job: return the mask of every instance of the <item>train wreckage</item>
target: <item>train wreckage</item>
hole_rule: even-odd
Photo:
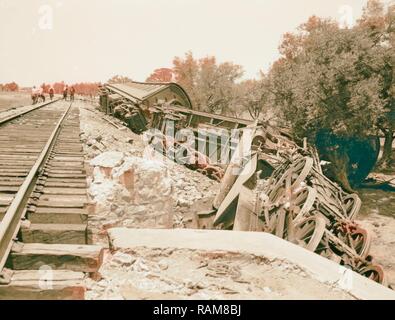
[[[371,242],[371,235],[356,223],[355,219],[361,207],[361,201],[357,194],[347,192],[323,174],[321,163],[316,149],[306,143],[300,147],[284,130],[256,121],[244,120],[192,110],[190,101],[184,90],[176,84],[148,84],[130,82],[126,84],[106,84],[100,88],[100,107],[102,111],[121,119],[133,132],[142,133],[153,148],[180,163],[220,181],[220,190],[213,202],[212,211],[196,214],[198,228],[267,232],[298,245],[338,263],[382,284],[387,285],[384,269],[374,262],[373,258],[369,253]]]

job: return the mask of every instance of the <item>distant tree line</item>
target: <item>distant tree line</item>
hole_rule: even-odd
[[[80,83],[76,83],[67,85],[70,87],[74,87],[76,91],[76,94],[84,95],[89,96],[96,96],[98,93],[98,89],[101,83],[97,82],[92,83],[86,82],[82,82]],[[55,94],[61,94],[66,86],[67,84],[63,81],[57,82],[50,84],[43,83],[40,87],[43,88],[44,93],[48,94],[50,87],[54,87]],[[4,84],[0,84],[0,91],[15,92],[20,91],[20,86],[14,82]]]
[[[0,84],[0,91],[13,92],[15,92],[19,90],[19,87],[17,83],[13,82],[9,83],[3,84]]]

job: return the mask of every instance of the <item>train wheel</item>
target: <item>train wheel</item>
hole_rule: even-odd
[[[360,274],[368,278],[385,286],[388,286],[387,280],[383,269],[381,265],[376,264],[372,264],[368,266],[363,268],[359,271]]]
[[[347,244],[360,256],[364,259],[367,257],[370,249],[371,243],[371,235],[365,229],[361,228],[357,228],[353,233],[348,235],[348,242]]]
[[[351,220],[353,220],[359,211],[361,207],[361,201],[357,194],[351,194],[344,197],[343,201],[347,217]]]
[[[316,199],[317,193],[316,189],[309,187],[298,190],[295,194],[293,192],[290,203],[290,208],[294,221],[298,221],[307,215],[310,211]]]
[[[281,195],[281,190],[285,188],[288,180],[289,187],[293,189],[300,187],[301,182],[303,182],[311,171],[313,164],[313,159],[308,157],[304,157],[299,159],[287,169],[275,183],[269,194],[269,197],[272,202],[276,202],[279,198],[280,193]]]
[[[326,222],[324,218],[317,216],[313,216],[308,218],[307,218],[293,226],[289,226],[288,240],[305,248],[310,251],[315,251],[319,245],[324,235]]]

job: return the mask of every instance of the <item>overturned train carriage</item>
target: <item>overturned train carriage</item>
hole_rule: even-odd
[[[102,111],[121,119],[135,132],[142,132],[151,129],[156,129],[150,135],[152,145],[166,155],[183,164],[221,182],[220,190],[214,199],[212,211],[197,214],[197,223],[199,228],[268,232],[296,244],[336,262],[382,284],[386,284],[385,274],[381,266],[375,263],[369,254],[371,239],[369,233],[356,224],[354,220],[360,209],[361,201],[356,194],[347,193],[323,174],[319,157],[315,149],[308,145],[302,147],[296,144],[285,131],[265,124],[192,110],[190,100],[182,88],[174,84],[153,84],[127,83],[129,84],[106,85],[101,88],[100,104]]]

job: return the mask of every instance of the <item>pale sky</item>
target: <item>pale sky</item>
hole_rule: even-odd
[[[284,33],[291,31],[313,14],[323,17],[332,17],[337,20],[352,21],[359,17],[367,0],[0,0],[0,83],[15,81],[21,85],[28,86],[45,82],[64,81],[68,83],[86,81],[106,81],[112,76],[118,74],[128,76],[137,81],[144,81],[155,68],[171,67],[173,58],[191,50],[196,58],[208,55],[215,55],[219,61],[230,61],[242,65],[245,70],[245,78],[257,77],[260,69],[267,70],[270,65],[278,56],[278,46]]]

